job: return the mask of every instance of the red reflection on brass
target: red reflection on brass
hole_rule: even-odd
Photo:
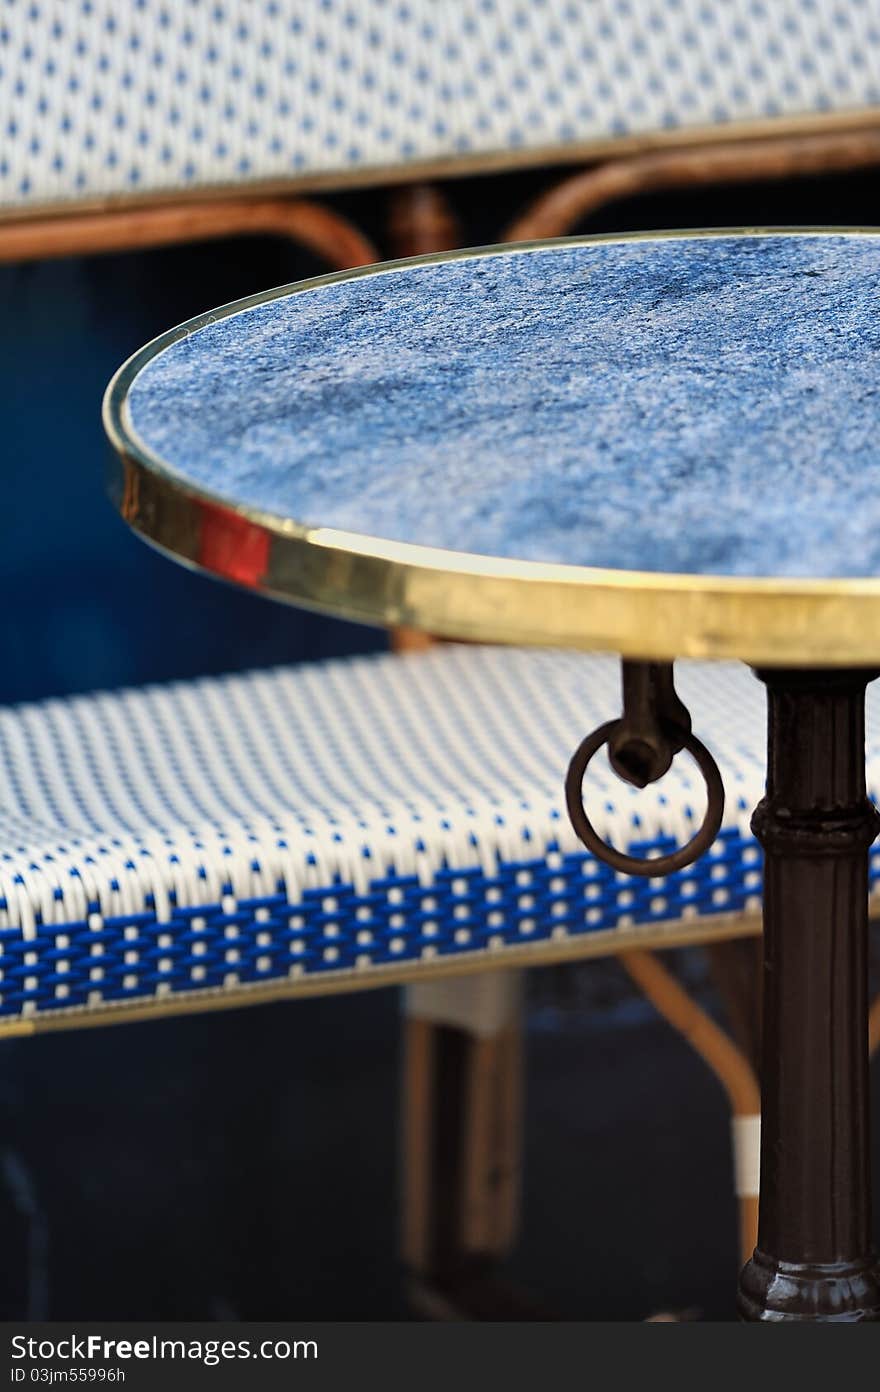
[[[122,496],[120,506],[120,511],[123,518],[127,523],[135,525],[139,514],[140,506],[140,486],[139,475],[127,460],[124,463]]]
[[[269,537],[262,529],[238,514],[214,503],[200,502],[201,524],[197,561],[200,565],[213,572],[247,586],[256,586],[266,578],[269,554]]]

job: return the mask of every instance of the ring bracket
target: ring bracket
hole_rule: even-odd
[[[720,772],[711,754],[692,732],[690,715],[674,688],[672,663],[622,662],[623,716],[605,723],[583,741],[573,756],[566,779],[566,801],[571,822],[580,839],[597,858],[624,873],[646,877],[666,876],[691,864],[710,847],[720,829],[724,808],[724,790]],[[703,775],[707,791],[707,808],[703,823],[693,838],[684,846],[668,855],[649,859],[630,856],[610,846],[597,834],[584,809],[582,784],[588,766],[595,753],[607,742],[611,767],[625,781],[640,789],[662,778],[682,749],[691,754]]]
[[[622,690],[623,712],[617,731],[609,740],[609,762],[620,778],[636,787],[643,788],[663,777],[691,733],[691,716],[674,689],[672,663],[647,663],[624,660],[622,664]]]

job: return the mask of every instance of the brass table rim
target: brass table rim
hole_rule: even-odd
[[[567,237],[438,253],[328,274],[252,295],[191,319],[149,342],[122,365],[108,385],[103,404],[103,424],[119,460],[113,493],[123,517],[140,535],[177,560],[279,599],[366,623],[412,626],[447,638],[612,651],[634,659],[737,658],[759,665],[855,666],[875,662],[880,654],[880,577],[752,577],[636,571],[538,562],[451,551],[308,525],[230,500],[198,486],[147,447],[131,423],[127,395],[136,376],[153,357],[196,330],[269,301],[335,283],[392,273],[402,267],[595,243],[763,236],[880,236],[878,229],[851,227],[746,227]],[[241,565],[239,547],[245,541],[256,560],[250,568]]]

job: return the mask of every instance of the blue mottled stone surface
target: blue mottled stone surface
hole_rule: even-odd
[[[131,418],[141,440],[192,481],[227,498],[306,522],[411,542],[512,558],[676,572],[827,577],[880,575],[880,236],[764,235],[569,245],[532,252],[516,251],[394,271],[286,296],[210,324],[167,348],[147,365],[130,389]]]

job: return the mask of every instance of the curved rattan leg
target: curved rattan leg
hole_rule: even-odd
[[[407,257],[451,250],[461,245],[461,229],[448,200],[435,184],[415,183],[398,187],[390,194],[388,221],[388,237],[389,249],[393,257]]]
[[[738,182],[751,182],[853,170],[880,164],[880,130],[868,129],[859,131],[791,134],[784,137],[741,139],[724,143],[672,150],[658,150],[614,160],[562,180],[532,203],[507,229],[503,241],[521,241],[563,235],[600,208],[612,202],[649,193]]]
[[[880,1047],[880,994],[873,1001],[870,1007],[868,1024],[869,1032],[869,1054],[873,1055]]]
[[[641,949],[618,953],[618,959],[637,986],[658,1011],[687,1041],[711,1068],[724,1087],[731,1107],[735,1173],[740,1212],[740,1235],[743,1260],[751,1256],[757,1238],[757,1134],[760,1123],[760,1092],[757,1078],[746,1056],[688,993],[653,953]]]
[[[401,627],[391,630],[391,646],[393,651],[401,653],[406,652],[416,652],[425,651],[434,646],[437,641],[431,635],[415,629]]]
[[[379,257],[368,239],[348,220],[321,204],[310,200],[275,197],[231,197],[227,196],[144,206],[26,217],[0,222],[0,262],[26,261],[109,252],[125,251],[240,235],[269,235],[289,239],[311,250],[335,270],[373,263]]]
[[[739,1210],[740,1253],[743,1262],[749,1260],[757,1244],[759,1209],[759,1195],[757,1193],[738,1196]],[[758,1124],[761,1117],[758,1113]]]

